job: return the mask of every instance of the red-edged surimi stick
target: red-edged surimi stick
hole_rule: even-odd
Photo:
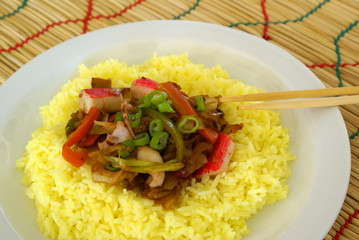
[[[140,78],[132,82],[130,90],[131,90],[132,95],[135,99],[139,99],[142,97],[146,96],[153,91],[156,90],[156,86],[158,83],[150,79],[146,78],[142,77],[144,78]]]
[[[229,162],[232,157],[234,150],[235,145],[229,136],[223,133],[219,133],[218,138],[214,146],[213,152],[211,154],[208,159],[208,162],[202,167],[196,171],[193,175],[193,177],[201,177],[207,175],[216,175],[226,171],[228,168]]]
[[[108,112],[113,112],[120,111],[123,100],[122,93],[121,95],[120,89],[114,88],[93,88],[89,89],[84,89],[80,91],[79,96],[79,108],[87,114],[91,107],[95,107]]]

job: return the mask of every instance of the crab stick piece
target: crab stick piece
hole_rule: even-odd
[[[153,91],[156,90],[156,86],[158,83],[150,79],[146,78],[140,78],[134,81],[133,80],[130,90],[131,92],[133,97],[136,99],[140,99],[142,97],[146,96]]]
[[[219,133],[218,139],[217,140],[214,146],[213,152],[211,154],[208,158],[208,162],[194,173],[192,177],[200,177],[208,175],[213,176],[211,175],[216,175],[221,173],[227,171],[230,159],[231,159],[234,151],[235,145],[229,136],[223,133]]]
[[[119,89],[113,88],[94,88],[90,89],[84,89],[80,91],[79,96],[79,105],[80,109],[87,113],[91,107],[95,107],[100,109],[101,111],[112,112],[120,111],[122,102],[123,102],[123,97]]]

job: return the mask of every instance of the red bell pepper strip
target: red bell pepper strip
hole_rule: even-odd
[[[80,125],[70,136],[67,142],[65,142],[64,146],[63,144],[62,155],[66,161],[67,161],[76,167],[79,167],[83,165],[86,161],[88,157],[88,150],[86,149],[75,149],[71,148],[73,145],[77,143],[85,137],[91,129],[94,123],[94,121],[99,119],[100,115],[100,111],[98,108],[92,107],[89,111],[89,112],[82,121]]]
[[[169,100],[171,100],[173,109],[181,115],[194,116],[200,121],[201,125],[200,129],[198,129],[198,133],[207,141],[211,143],[215,143],[218,137],[218,133],[214,130],[209,128],[205,128],[203,123],[198,115],[191,105],[183,95],[179,89],[171,82],[164,82],[166,83],[161,83],[156,85],[156,88],[159,90],[167,93]]]
[[[92,107],[82,121],[80,125],[70,136],[70,137],[67,142],[70,147],[73,145],[77,143],[84,138],[91,129],[93,127],[94,121],[99,119],[100,115],[100,111],[98,108],[94,107]]]
[[[86,161],[88,157],[88,151],[87,149],[83,149],[75,150],[70,147],[67,141],[63,146],[62,150],[62,154],[63,158],[77,168],[83,165]]]
[[[88,135],[87,135],[85,139],[83,140],[85,141],[81,141],[79,145],[81,147],[90,147],[95,144],[97,140],[100,136],[100,134],[90,134]]]

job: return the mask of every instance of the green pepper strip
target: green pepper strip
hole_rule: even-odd
[[[179,162],[166,162],[164,163],[156,163],[156,164],[151,166],[135,167],[128,166],[124,167],[124,170],[127,171],[133,172],[144,173],[153,174],[157,172],[176,171],[184,167],[184,164]]]
[[[105,164],[105,167],[107,170],[113,172],[122,170],[120,169],[122,168],[113,167],[111,161],[107,161]]]
[[[123,158],[127,158],[130,154],[135,148],[135,144],[133,140],[131,139],[130,139],[123,141],[121,144],[120,153],[120,157]]]
[[[152,120],[149,125],[149,132],[152,137],[156,132],[159,132],[163,131],[163,126],[162,122],[160,118],[156,118]]]
[[[200,123],[198,119],[192,116],[186,116],[179,122],[177,126],[179,131],[186,134],[189,133],[194,133],[199,129],[200,125]],[[185,129],[185,126],[189,123],[187,122],[192,121],[196,124],[195,125],[193,128],[189,129]]]
[[[164,102],[163,102],[157,105],[156,104],[156,108],[157,108],[159,112],[174,113],[175,113],[175,112],[171,106],[172,102],[169,100]]]
[[[200,111],[204,111],[206,110],[203,98],[204,97],[198,96],[195,97],[197,104],[197,110]]]
[[[123,118],[122,113],[121,112],[117,112],[115,116],[115,120],[114,121],[115,123],[119,121],[124,121]]]
[[[172,137],[175,143],[177,151],[176,152],[176,158],[177,162],[183,162],[184,155],[185,149],[184,143],[182,135],[174,124],[168,117],[161,113],[155,110],[149,109],[143,109],[143,114],[153,118],[157,118],[161,119],[163,126]]]
[[[149,133],[145,132],[143,132],[136,135],[136,140],[134,140],[134,143],[136,147],[138,146],[142,146],[146,145],[150,143],[150,138]]]
[[[130,113],[132,114],[129,114],[129,120],[131,128],[135,128],[136,127],[140,124],[142,115],[142,109],[140,108],[136,108],[135,110]]]
[[[163,92],[164,91],[155,90],[151,92],[148,96],[149,100],[150,98],[151,103],[155,104],[156,105],[160,104],[166,101],[167,97],[167,93]]]
[[[162,150],[166,148],[169,135],[169,133],[167,132],[156,132],[153,136],[150,142],[150,147],[156,150]]]

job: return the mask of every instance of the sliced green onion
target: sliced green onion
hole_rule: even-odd
[[[152,137],[156,132],[160,132],[163,131],[163,127],[162,120],[160,118],[156,118],[152,120],[149,125],[149,132]]]
[[[143,132],[136,135],[136,140],[134,140],[134,143],[136,147],[138,146],[142,146],[146,145],[150,143],[150,138],[149,133],[145,132]]]
[[[137,106],[140,108],[149,108],[151,105],[151,99],[147,96],[145,96],[141,98],[137,101]]]
[[[111,161],[107,161],[105,164],[105,167],[107,170],[113,172],[122,170],[120,169],[122,168],[113,167]]]
[[[164,128],[171,136],[176,146],[176,158],[177,162],[183,162],[185,150],[185,147],[183,137],[173,122],[166,115],[155,110],[149,109],[144,109],[143,113],[145,115],[155,119],[157,118],[161,119]]]
[[[204,111],[206,110],[204,101],[202,96],[197,96],[195,97],[197,104],[197,110],[200,111]]]
[[[150,147],[156,150],[161,150],[165,149],[167,145],[167,141],[169,136],[169,133],[167,132],[156,132],[153,136],[150,142]]]
[[[142,109],[140,108],[136,108],[131,114],[130,113],[128,117],[129,119],[130,125],[132,128],[136,127],[140,124],[142,115]]]
[[[166,101],[156,105],[156,109],[157,108],[159,112],[164,113],[175,113],[175,111],[171,106],[172,102],[169,100],[167,101]]]
[[[148,96],[148,98],[152,101],[150,102],[156,105],[160,104],[166,101],[167,97],[167,93],[157,90],[155,90],[151,92]]]
[[[135,148],[135,144],[133,140],[131,139],[130,139],[123,141],[120,145],[120,157],[123,158],[127,158],[130,154]]]
[[[186,116],[179,122],[177,126],[178,130],[182,133],[194,133],[198,130],[200,126],[200,122],[199,121],[196,117],[190,116]]]
[[[124,121],[123,118],[122,113],[121,112],[117,112],[115,116],[115,120],[114,121],[115,123],[119,121]]]

